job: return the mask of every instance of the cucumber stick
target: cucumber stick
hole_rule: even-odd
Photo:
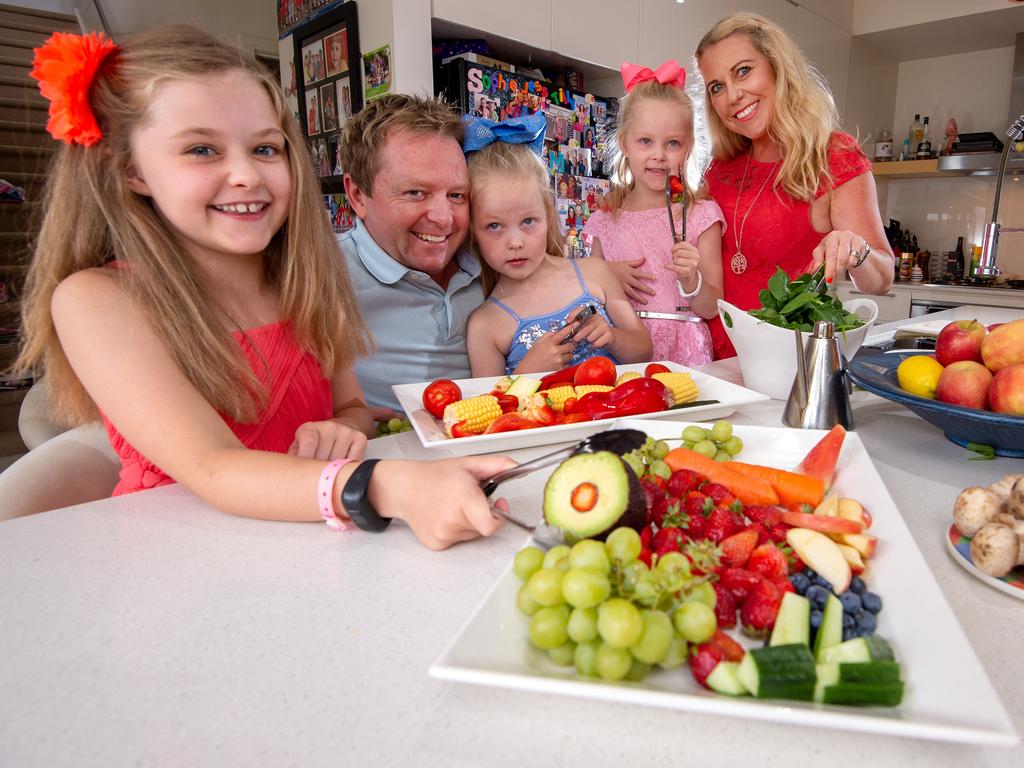
[[[809,626],[810,604],[807,598],[792,592],[786,592],[783,597],[769,643],[770,647],[798,643],[809,646]]]
[[[737,668],[738,679],[753,696],[760,698],[782,698],[810,701],[813,696],[816,676],[814,660],[807,646],[800,643],[795,643],[748,650]]]
[[[842,640],[843,607],[841,601],[833,594],[829,594],[823,611],[821,623],[818,628],[813,650],[816,661],[820,663],[825,661],[824,654],[827,649],[840,644]]]
[[[891,647],[885,639],[878,636],[870,636],[852,639],[824,649],[820,661],[827,663],[850,663],[880,661],[893,661],[894,657]]]
[[[734,696],[748,695],[749,691],[739,679],[738,672],[739,662],[721,661],[715,667],[706,679],[707,686],[718,693]]]

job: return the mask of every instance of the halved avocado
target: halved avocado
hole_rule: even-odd
[[[543,499],[543,509],[546,522],[571,537],[602,539],[615,528],[625,526],[640,531],[646,519],[646,504],[643,489],[633,470],[616,454],[606,451],[573,455],[560,464],[551,475],[545,487]]]

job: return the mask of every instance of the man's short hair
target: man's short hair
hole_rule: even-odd
[[[378,152],[392,133],[405,130],[415,134],[439,134],[450,136],[461,145],[464,133],[461,115],[449,104],[440,99],[404,94],[387,94],[370,102],[346,123],[342,136],[341,160],[343,169],[363,192],[372,196],[372,185],[378,169]]]

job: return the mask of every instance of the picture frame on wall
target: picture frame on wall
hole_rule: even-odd
[[[363,107],[363,90],[361,74],[356,2],[350,0],[320,14],[293,30],[295,83],[300,122],[308,143],[315,173],[319,177],[324,194],[343,194],[343,171],[337,158],[341,132],[347,120]]]

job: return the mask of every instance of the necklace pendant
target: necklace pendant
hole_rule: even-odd
[[[744,273],[747,268],[747,258],[738,249],[731,258],[730,266],[733,273],[739,275]]]

